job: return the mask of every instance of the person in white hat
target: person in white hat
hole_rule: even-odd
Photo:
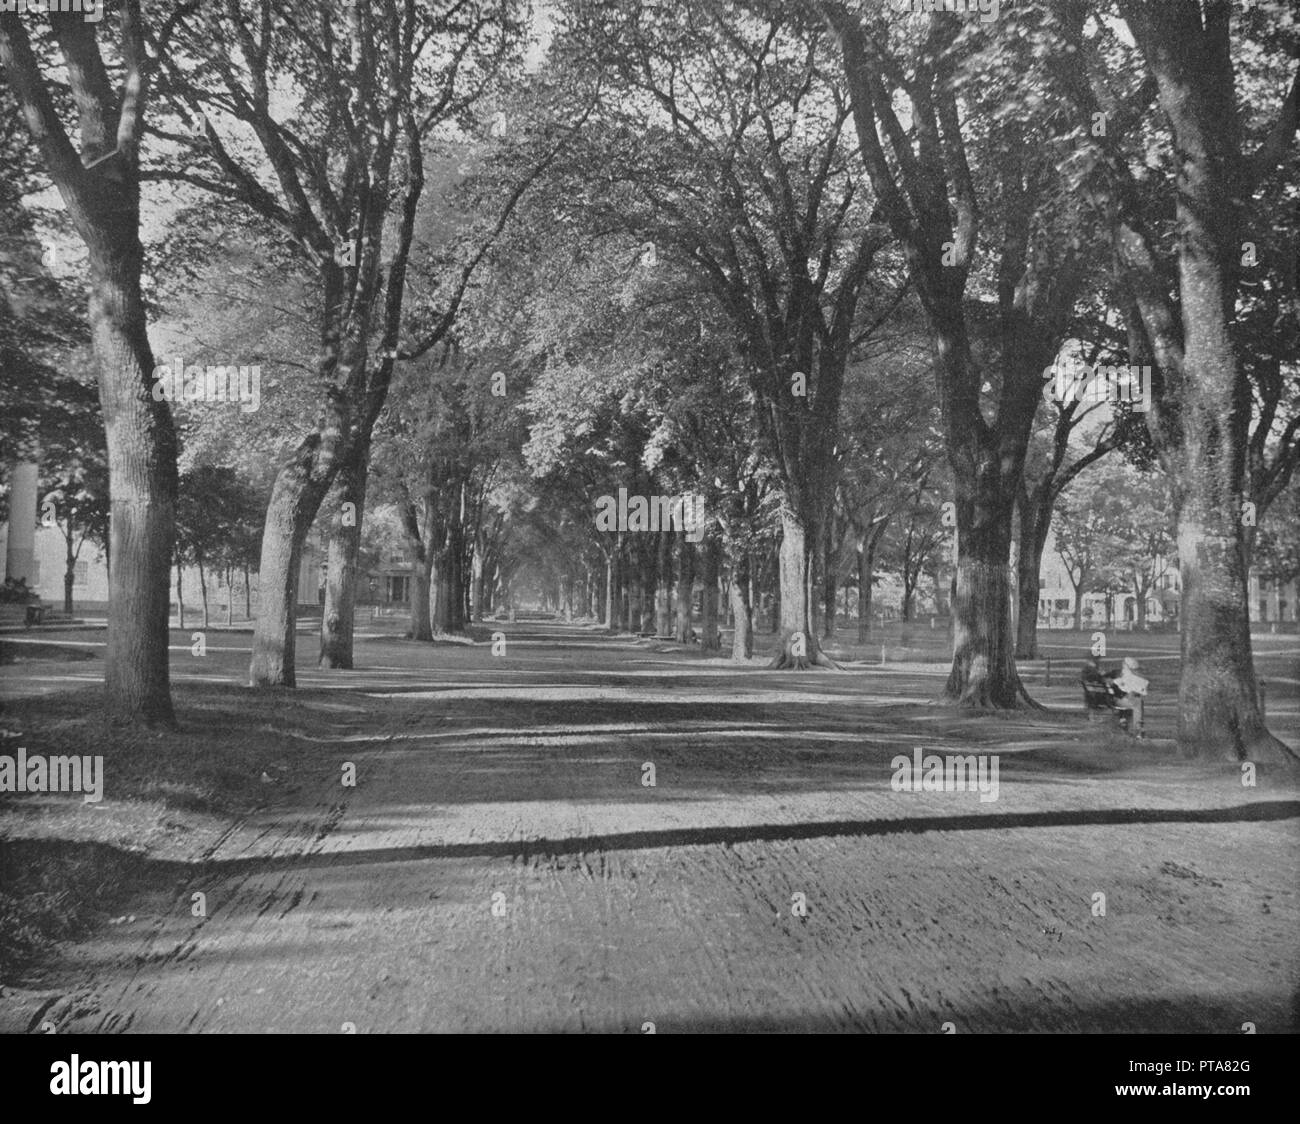
[[[1127,720],[1124,724],[1126,731],[1139,738],[1143,738],[1144,700],[1148,686],[1148,680],[1137,674],[1140,668],[1139,662],[1134,657],[1126,657],[1123,661],[1122,672],[1115,682],[1118,689],[1123,692],[1123,698],[1116,701],[1116,708],[1127,713]]]

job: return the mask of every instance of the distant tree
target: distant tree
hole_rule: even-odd
[[[1300,579],[1300,488],[1294,484],[1279,496],[1264,523],[1258,527],[1253,552],[1253,566],[1255,574],[1261,581],[1285,584]]]
[[[1055,528],[1055,547],[1074,591],[1074,630],[1081,630],[1083,626],[1083,594],[1096,590],[1110,557],[1116,528],[1123,519],[1123,502],[1105,488],[1094,488],[1065,494],[1058,502],[1058,515]]]
[[[181,585],[182,564],[194,564],[199,574],[203,613],[203,628],[210,624],[207,576],[212,565],[227,574],[227,587],[229,591],[229,571],[237,565],[247,566],[260,525],[262,496],[231,466],[200,465],[180,475],[175,556],[177,575],[178,627],[184,628],[184,608]]]

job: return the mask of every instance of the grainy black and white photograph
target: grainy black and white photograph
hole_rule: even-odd
[[[50,1093],[148,1098],[146,1074],[110,1068],[115,1035],[852,1033],[1224,1036],[1180,1070],[1148,1051],[1109,1098],[1249,1096],[1236,1045],[1300,1029],[1300,137],[1300,12],[1285,0],[0,0],[0,537],[0,1031],[79,1038],[43,1080]]]

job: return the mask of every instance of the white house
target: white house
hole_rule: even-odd
[[[45,603],[63,609],[67,543],[60,528],[33,525],[15,528],[0,522],[0,549],[5,553],[5,578],[23,578]],[[74,565],[73,610],[77,615],[103,616],[108,606],[108,569],[102,552],[88,540],[81,547]],[[232,576],[233,589],[226,588],[222,574],[212,571],[206,573],[209,610],[214,622],[221,622],[233,598],[233,618],[244,620],[246,602],[242,573]],[[323,577],[323,551],[318,537],[312,534],[304,548],[298,583],[298,606],[318,606]],[[22,464],[10,467],[10,510],[36,510],[37,466]],[[182,567],[181,586],[188,622],[190,613],[201,609],[200,576],[196,566]],[[251,606],[255,615],[257,604],[257,576],[252,574]],[[174,567],[171,580],[172,612],[176,610],[176,581]]]

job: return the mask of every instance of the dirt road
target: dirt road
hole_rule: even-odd
[[[1028,1031],[1278,1031],[1298,1029],[1300,798],[1294,784],[1263,772],[1252,789],[1231,766],[1185,765],[1161,741],[1119,752],[1099,748],[1096,728],[1058,718],[962,719],[926,704],[934,679],[897,669],[777,674],[563,625],[508,625],[506,652],[375,639],[359,644],[360,672],[302,674],[299,698],[328,719],[328,737],[282,729],[269,736],[309,736],[325,767],[294,801],[238,822],[197,863],[157,859],[125,919],[72,948],[44,983],[50,997],[27,1020],[62,1031],[264,1032],[848,1030],[925,1032]],[[894,791],[890,759],[915,750],[999,755],[997,800],[972,792]]]

